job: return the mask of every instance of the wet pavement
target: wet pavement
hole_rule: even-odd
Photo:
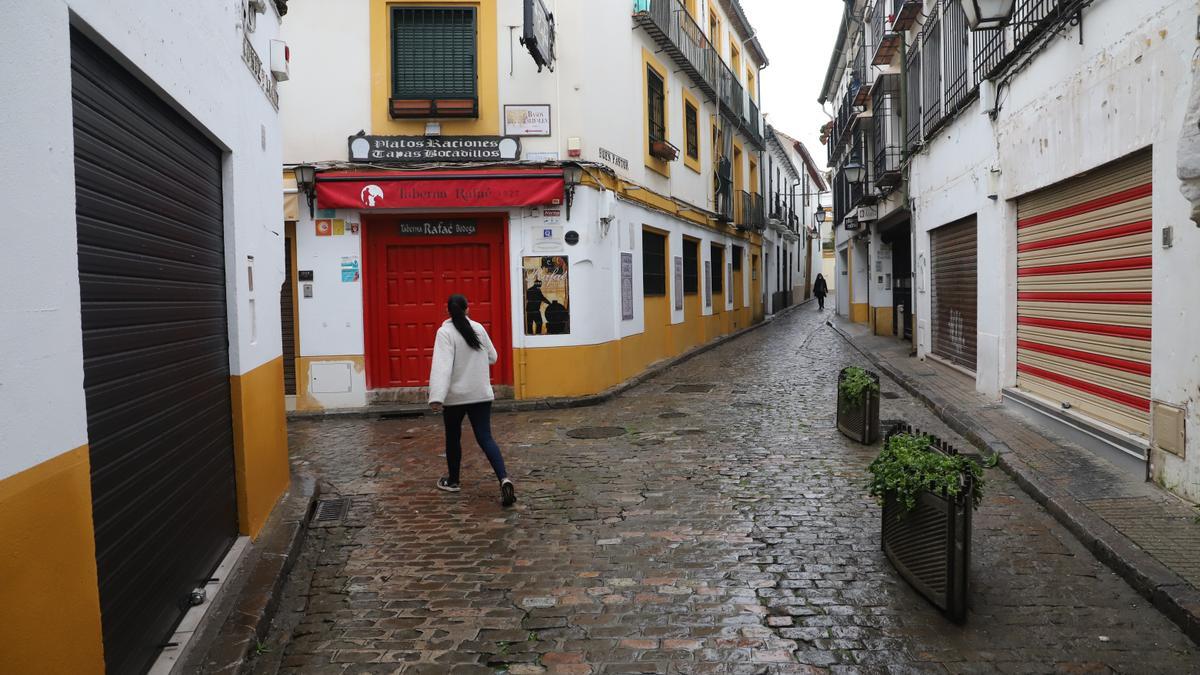
[[[505,511],[484,456],[464,433],[463,493],[448,495],[432,488],[444,471],[439,419],[295,421],[289,427],[294,467],[321,477],[325,497],[350,497],[346,519],[311,529],[301,559],[289,580],[281,612],[256,664],[256,672],[349,673],[532,673],[1079,672],[1200,673],[1200,652],[1179,630],[1097,560],[999,470],[990,471],[987,497],[976,515],[971,566],[971,612],[966,626],[954,626],[900,579],[879,550],[879,509],[865,493],[866,467],[879,449],[847,441],[834,427],[836,371],[866,361],[823,322],[829,317],[806,305],[746,336],[692,359],[600,407],[497,415],[492,423],[518,490],[518,505]],[[882,418],[903,418],[966,448],[924,407],[885,378]]]

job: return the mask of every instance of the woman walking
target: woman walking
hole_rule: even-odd
[[[449,319],[440,327],[436,335],[430,379],[430,406],[434,411],[443,413],[445,429],[448,475],[440,478],[437,484],[438,489],[449,492],[460,492],[461,438],[463,417],[469,418],[477,442],[486,455],[499,481],[503,506],[511,506],[516,500],[514,485],[508,477],[501,451],[492,436],[489,424],[494,393],[490,381],[490,366],[497,361],[498,355],[484,327],[468,318],[468,300],[462,295],[455,294],[448,299]]]
[[[822,274],[818,273],[813,289],[813,294],[817,297],[819,305],[819,311],[823,311],[824,309],[825,298],[828,292],[827,284]]]

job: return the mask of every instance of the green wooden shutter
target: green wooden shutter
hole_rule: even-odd
[[[392,10],[392,55],[393,99],[474,99],[477,95],[476,16],[474,8],[409,8],[397,7]]]

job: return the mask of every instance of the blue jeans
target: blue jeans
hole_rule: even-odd
[[[445,406],[443,411],[446,439],[446,455],[449,473],[449,482],[456,484],[460,482],[460,471],[462,454],[461,441],[463,417],[469,417],[476,441],[487,457],[499,481],[507,478],[507,473],[500,449],[492,436],[490,425],[491,405],[489,401],[474,404],[455,406]]]

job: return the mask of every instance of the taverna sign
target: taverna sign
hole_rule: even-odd
[[[520,158],[520,143],[518,138],[498,136],[379,136],[360,134],[348,138],[349,161],[363,163],[424,163],[502,161],[514,161]]]

